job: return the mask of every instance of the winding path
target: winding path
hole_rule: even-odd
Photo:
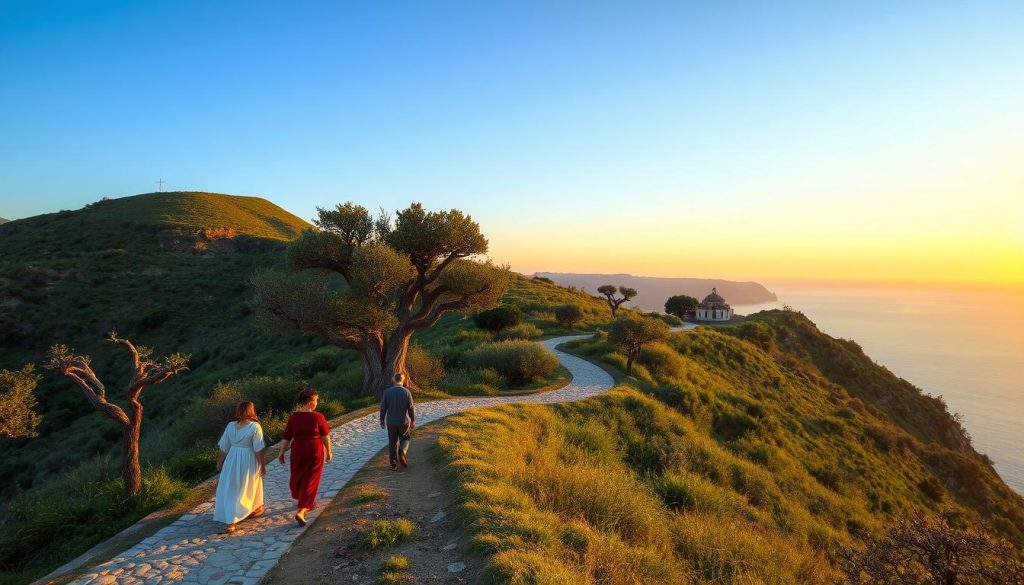
[[[262,517],[239,524],[239,530],[233,535],[218,534],[221,525],[212,519],[213,498],[198,506],[172,523],[107,562],[94,567],[74,584],[103,584],[146,585],[172,583],[222,585],[230,584],[253,585],[259,582],[276,563],[303,531],[293,520],[294,506],[288,487],[288,466],[271,463],[264,479],[266,513]],[[559,337],[543,342],[544,346],[554,351],[560,361],[572,374],[572,383],[558,390],[524,396],[463,398],[427,402],[417,406],[417,423],[425,424],[468,409],[521,402],[545,404],[578,400],[594,396],[609,390],[614,383],[610,375],[587,361],[554,349],[557,344],[587,335]],[[378,414],[372,413],[333,428],[331,434],[335,456],[333,461],[325,465],[318,498],[322,504],[306,515],[311,525],[326,505],[367,462],[386,445],[386,433],[378,427]]]

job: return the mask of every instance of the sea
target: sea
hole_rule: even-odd
[[[1024,496],[1024,286],[965,285],[871,284],[786,282],[762,282],[779,297],[777,302],[732,306],[738,315],[787,306],[803,313],[828,335],[856,340],[873,360],[932,395],[943,397],[952,412],[961,414],[977,450],[990,456],[998,473],[1011,488]]]

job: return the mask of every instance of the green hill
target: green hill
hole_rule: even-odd
[[[199,230],[204,229],[227,228],[235,230],[240,234],[279,240],[291,240],[310,224],[267,200],[257,197],[242,196],[197,192],[162,192],[145,194],[122,198],[102,200],[87,207],[81,215],[88,221],[127,222],[139,225],[164,226]]]
[[[609,394],[592,400],[553,407],[521,406],[460,414],[442,436],[442,446],[463,498],[463,511],[477,548],[491,554],[489,569],[494,582],[639,583],[834,583],[842,581],[837,551],[914,512],[946,513],[961,527],[984,522],[1024,553],[1024,499],[1004,485],[985,456],[977,454],[945,405],[875,364],[851,341],[832,339],[798,312],[760,312],[742,325],[678,333],[644,350],[633,378]],[[622,372],[626,358],[601,336],[568,345],[574,351]]]
[[[249,278],[257,268],[284,265],[284,238],[307,224],[263,200],[225,195],[162,193],[105,201],[83,209],[27,218],[0,226],[0,368],[14,370],[29,362],[42,363],[51,344],[64,343],[93,357],[93,366],[116,401],[121,399],[126,382],[127,356],[103,338],[112,328],[161,355],[173,352],[191,353],[190,370],[144,392],[145,416],[142,449],[149,494],[139,507],[123,508],[112,488],[120,435],[114,424],[90,408],[72,383],[45,371],[36,393],[43,418],[38,439],[0,440],[0,522],[7,537],[0,536],[0,583],[8,570],[11,582],[20,582],[44,572],[180,494],[185,485],[207,478],[215,461],[214,441],[222,426],[221,409],[243,395],[258,402],[268,435],[279,432],[300,380],[312,383],[322,391],[322,408],[331,416],[372,402],[358,395],[362,375],[356,354],[329,347],[313,336],[264,336],[251,318]],[[414,339],[429,359],[440,360],[441,378],[427,393],[494,393],[502,388],[492,374],[466,370],[458,363],[467,350],[491,338],[467,317],[452,314]],[[607,322],[608,306],[592,295],[516,274],[505,300],[522,307],[528,334],[562,332],[552,317],[555,306],[572,302],[583,307],[583,327]],[[42,517],[34,518],[31,511],[58,502],[74,502]],[[290,226],[260,238],[260,231],[283,225]],[[209,219],[202,215],[203,206],[216,206]],[[58,524],[62,540],[50,537]]]

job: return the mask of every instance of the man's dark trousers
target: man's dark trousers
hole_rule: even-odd
[[[399,460],[398,455],[400,446],[399,445],[400,439],[410,434],[409,427],[409,423],[401,425],[387,425],[388,438],[389,460],[391,466],[397,466]],[[408,450],[408,441],[401,441],[405,444],[403,449]]]

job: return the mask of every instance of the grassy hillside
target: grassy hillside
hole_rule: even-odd
[[[983,456],[973,452],[944,406],[868,360],[851,342],[831,339],[798,313],[776,311],[759,314],[754,324],[720,330],[705,328],[677,335],[644,351],[630,383],[600,398],[555,407],[521,406],[460,414],[442,437],[442,445],[465,502],[463,509],[478,549],[492,555],[489,570],[498,583],[833,583],[840,579],[835,551],[914,511],[947,511],[965,525],[983,520],[1020,549],[1024,544],[1024,500],[1003,483]],[[569,345],[573,351],[622,371],[626,359],[601,336]]]
[[[128,222],[139,225],[147,225],[194,229],[231,228],[242,234],[277,240],[291,240],[310,224],[267,200],[257,197],[241,196],[196,192],[160,192],[100,201],[89,206],[81,215],[85,220],[93,222]]]
[[[269,437],[279,433],[299,382],[310,382],[322,391],[321,409],[332,416],[373,402],[359,395],[361,369],[356,354],[329,347],[313,336],[264,336],[250,317],[248,277],[259,267],[283,265],[287,230],[277,229],[267,239],[256,235],[275,226],[303,227],[296,218],[259,199],[218,195],[162,193],[108,201],[83,209],[18,220],[0,228],[0,368],[16,369],[29,362],[43,363],[50,344],[64,343],[93,357],[93,365],[115,402],[122,398],[127,379],[127,355],[103,338],[111,328],[161,354],[180,352],[191,354],[190,370],[144,392],[145,417],[142,450],[145,469],[144,497],[130,505],[120,501],[117,486],[118,427],[88,406],[76,386],[46,371],[36,392],[43,421],[38,439],[0,440],[0,582],[22,582],[47,571],[149,512],[179,497],[188,485],[211,476],[215,459],[214,442],[232,405],[242,398],[256,400]],[[493,393],[511,388],[499,374],[467,363],[467,354],[493,337],[475,327],[468,316],[451,315],[415,337],[414,359],[430,382],[420,396]],[[515,332],[518,336],[561,333],[552,316],[555,306],[572,302],[582,306],[587,327],[608,321],[608,307],[593,296],[517,275],[504,301],[520,305],[530,326]],[[556,373],[527,387],[541,387],[558,379]],[[203,205],[217,207],[206,220]]]

